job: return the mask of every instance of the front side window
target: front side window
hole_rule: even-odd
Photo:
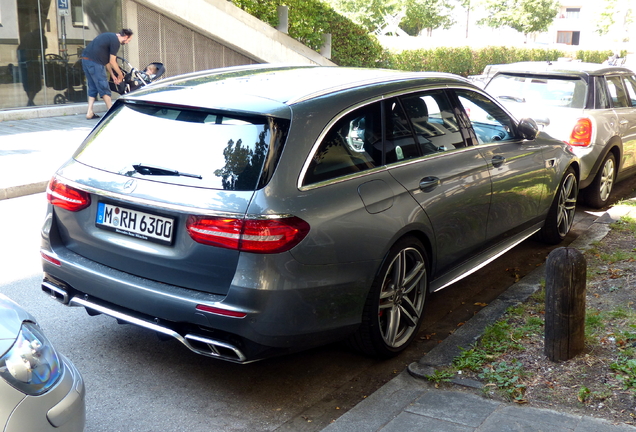
[[[465,143],[460,132],[459,126],[446,92],[442,90],[437,90],[401,97],[405,110],[411,121],[423,155],[464,147]]]
[[[326,134],[312,158],[305,176],[304,185],[311,184],[367,170],[382,164],[383,152],[381,117],[381,107],[379,102],[357,109],[346,115],[335,123]]]
[[[625,86],[627,90],[628,97],[631,103],[631,107],[636,107],[636,77],[632,75],[625,78]]]
[[[606,80],[610,96],[614,107],[618,108],[623,107],[627,107],[631,106],[627,96],[626,91],[620,76],[607,76]]]
[[[270,165],[276,163],[275,157],[288,130],[288,121],[260,116],[245,116],[235,113],[198,111],[151,105],[120,104],[86,140],[73,157],[80,163],[113,173],[167,183],[215,189],[245,191],[259,188],[272,170]]]
[[[517,138],[514,135],[513,121],[502,109],[487,97],[479,93],[469,90],[457,89],[456,93],[470,121],[477,138],[479,144],[484,144],[501,141],[513,140]]]

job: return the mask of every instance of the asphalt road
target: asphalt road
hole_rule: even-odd
[[[0,201],[0,291],[17,301],[36,316],[56,347],[76,364],[87,382],[87,432],[100,431],[318,431],[403,370],[410,363],[418,360],[430,349],[513,283],[545,260],[550,248],[531,240],[525,242],[488,266],[456,284],[430,296],[420,337],[404,354],[393,360],[381,362],[357,354],[338,344],[246,365],[235,365],[192,354],[176,341],[161,342],[153,333],[128,325],[118,325],[113,319],[103,316],[89,317],[83,309],[65,307],[46,297],[40,290],[39,230],[45,211],[45,195],[39,194]],[[569,242],[590,225],[599,213],[581,208],[577,213],[575,232],[568,237]],[[636,185],[636,180],[620,184],[616,196],[629,195]]]

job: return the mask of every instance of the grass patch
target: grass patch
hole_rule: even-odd
[[[609,225],[611,228],[620,232],[627,232],[636,233],[636,219],[629,216],[622,216],[619,220]]]
[[[627,206],[636,207],[636,200],[632,199],[626,199],[628,200],[622,199],[621,199],[614,205]]]
[[[603,261],[609,263],[613,263],[630,260],[636,259],[636,253],[628,251],[619,250],[609,253],[601,253],[597,256]]]

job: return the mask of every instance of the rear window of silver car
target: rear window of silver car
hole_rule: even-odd
[[[253,190],[262,185],[263,169],[273,144],[286,134],[287,122],[262,116],[252,116],[223,112],[211,112],[154,105],[132,104],[120,104],[85,141],[73,157],[84,164],[98,169],[133,177],[174,184],[225,190]],[[140,173],[139,166],[152,168]]]
[[[583,78],[512,74],[499,74],[488,83],[486,90],[495,97],[505,102],[512,102],[528,104],[548,105],[550,106],[583,109],[586,103],[587,86]]]

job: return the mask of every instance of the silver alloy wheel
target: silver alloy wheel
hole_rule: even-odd
[[[611,193],[614,181],[615,169],[615,164],[613,158],[607,158],[602,168],[600,181],[599,188],[599,196],[602,202],[606,201],[609,197]]]
[[[379,327],[383,339],[386,345],[392,348],[398,348],[407,342],[415,330],[422,315],[426,294],[426,262],[419,250],[413,247],[407,247],[399,252],[390,264],[384,277],[380,297],[378,312]]]
[[[561,189],[559,192],[559,197],[557,215],[557,227],[559,234],[564,238],[568,233],[573,224],[575,214],[578,191],[578,184],[574,173],[568,173],[568,174],[561,184]]]

